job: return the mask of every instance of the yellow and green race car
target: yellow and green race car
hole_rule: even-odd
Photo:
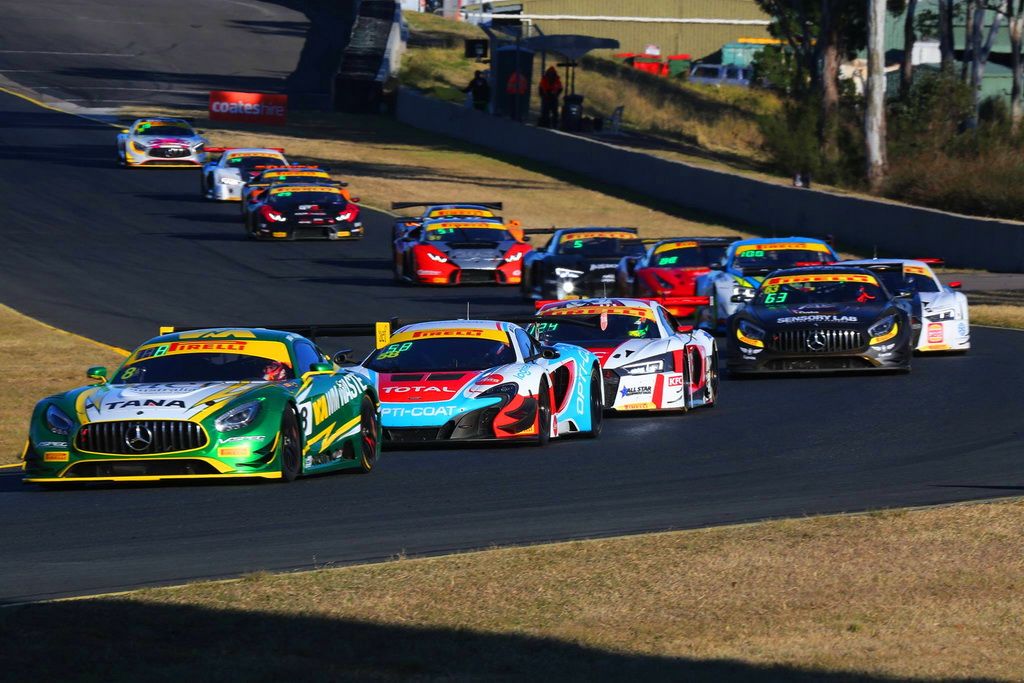
[[[103,367],[90,368],[87,374],[96,383],[42,399],[34,409],[24,456],[24,482],[48,485],[79,482],[250,477],[291,481],[298,476],[344,469],[371,471],[380,453],[380,404],[374,389],[358,374],[339,369],[311,340],[295,332],[259,328],[175,330],[166,327],[161,335],[140,345],[111,376]]]

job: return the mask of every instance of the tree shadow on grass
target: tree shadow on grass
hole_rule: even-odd
[[[101,599],[15,606],[0,611],[0,637],[4,641],[0,664],[7,680],[144,681],[275,681],[412,680],[705,681],[779,681],[816,682],[897,680],[860,674],[827,672],[783,666],[763,666],[731,660],[704,660],[616,653],[549,638],[436,627],[399,626],[348,619],[175,605]],[[288,605],[287,596],[282,595],[280,607]]]

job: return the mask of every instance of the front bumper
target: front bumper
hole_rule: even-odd
[[[536,438],[537,434],[536,424],[537,402],[535,398],[517,396],[511,401],[501,400],[460,412],[453,406],[433,404],[382,403],[381,412],[384,444],[421,444],[449,441],[503,441]],[[439,414],[443,417],[451,414],[449,419],[440,425],[436,419]]]
[[[612,368],[603,370],[605,389],[605,408],[624,412],[650,410],[680,410],[686,408],[686,391],[684,375],[680,372],[668,372],[639,375],[621,374]]]
[[[213,184],[207,191],[207,198],[217,201],[241,201],[241,197],[243,185],[227,185],[215,180]]]
[[[834,352],[806,352],[780,351],[767,344],[763,347],[752,346],[736,339],[734,334],[729,340],[729,351],[727,366],[730,372],[736,374],[801,373],[888,371],[909,371],[912,355],[905,332],[901,332],[900,336],[881,344]]]
[[[289,224],[258,225],[256,234],[259,239],[284,240],[359,240],[364,236],[364,229],[361,222],[346,222],[337,223],[305,224],[297,225],[293,223]]]
[[[219,437],[203,448],[177,452],[140,455],[107,454],[82,451],[72,441],[61,447],[27,444],[23,455],[24,482],[49,484],[130,481],[138,482],[168,480],[243,478],[280,479],[281,473],[276,439],[261,441],[256,434],[251,440],[225,442]]]
[[[962,351],[970,349],[970,328],[967,322],[955,320],[935,321],[923,320],[916,350],[923,353],[934,352]]]
[[[457,264],[450,261],[445,263],[431,262],[427,264],[419,264],[414,274],[415,281],[421,284],[440,285],[518,285],[521,281],[522,270],[520,263],[501,263],[495,267],[485,268],[464,268]]]
[[[124,163],[128,167],[190,168],[196,168],[206,164],[206,152],[192,153],[186,156],[159,156],[159,150],[151,151],[147,153],[138,153],[129,148],[124,151]]]

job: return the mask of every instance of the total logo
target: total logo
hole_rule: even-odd
[[[400,394],[409,393],[454,393],[455,389],[451,389],[443,386],[388,386],[383,389],[384,393]]]

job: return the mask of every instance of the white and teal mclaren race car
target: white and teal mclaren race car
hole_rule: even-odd
[[[397,330],[359,365],[352,369],[366,378],[380,397],[384,442],[405,443],[488,440],[507,441],[528,440],[540,445],[555,437],[578,433],[594,437],[600,433],[602,421],[603,387],[599,360],[593,353],[569,343],[543,346],[519,326],[510,322],[457,320],[409,324]]]

